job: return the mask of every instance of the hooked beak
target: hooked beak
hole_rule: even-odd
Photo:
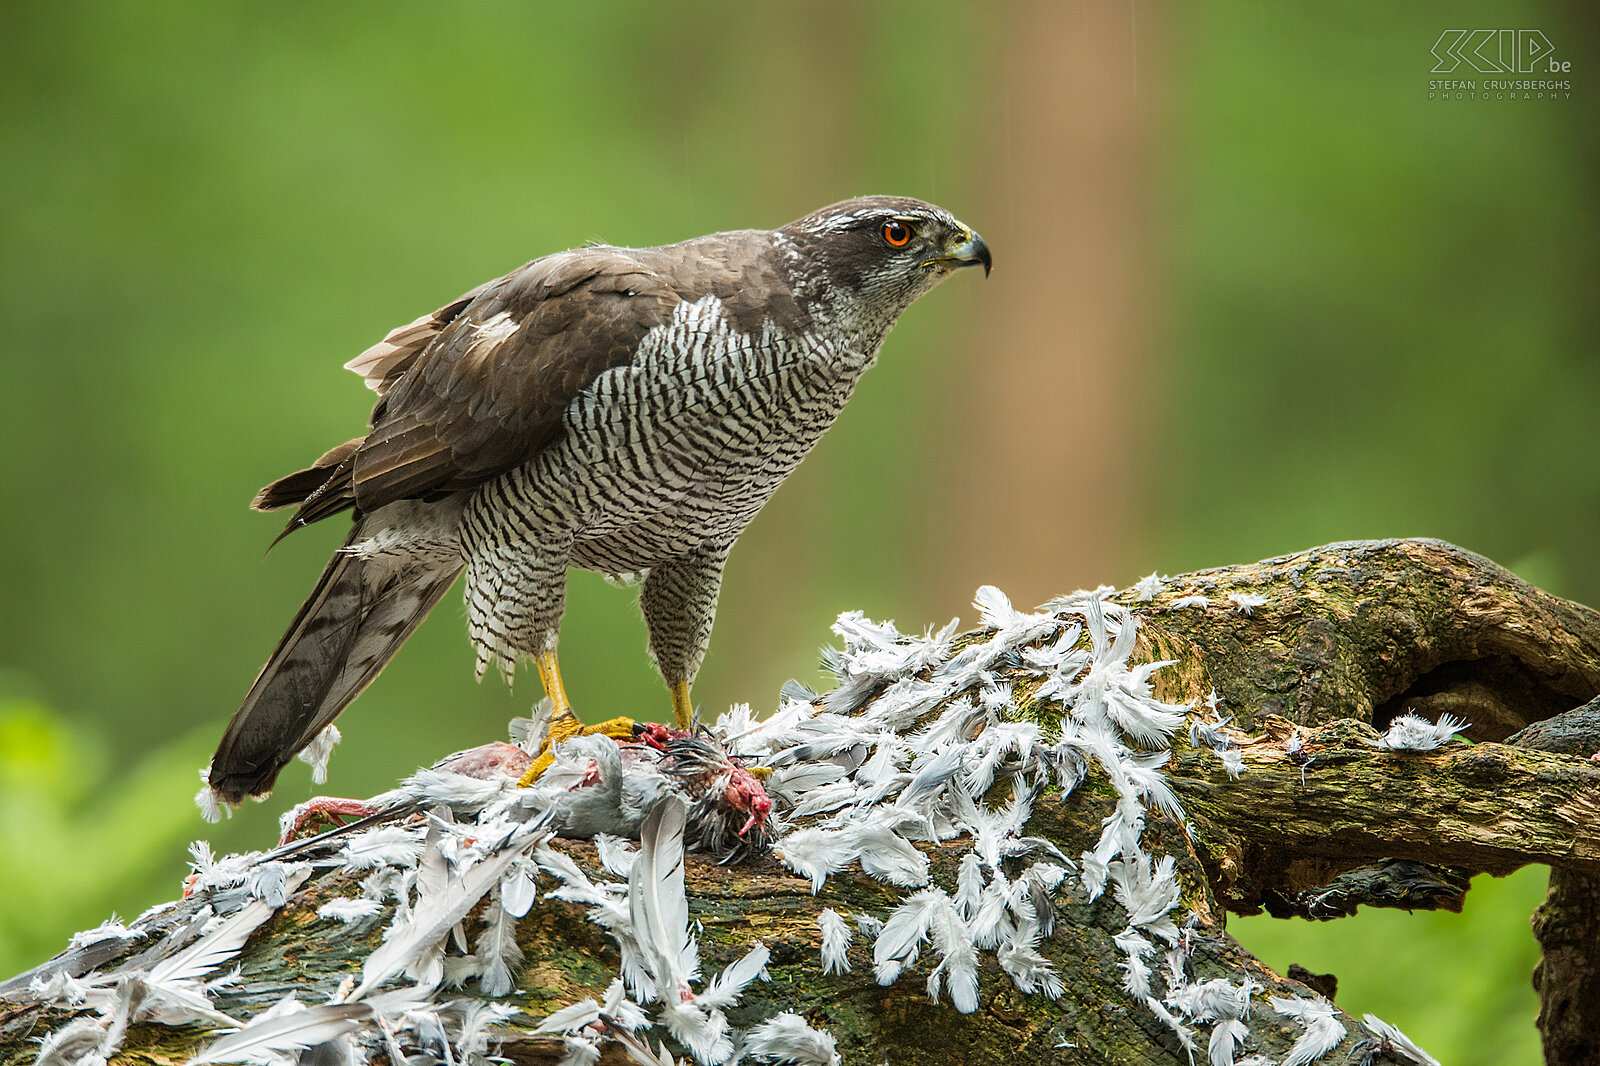
[[[957,268],[982,265],[986,278],[992,269],[992,257],[987,245],[977,233],[963,228],[959,242],[950,247],[945,254],[928,261],[932,263],[949,263]]]

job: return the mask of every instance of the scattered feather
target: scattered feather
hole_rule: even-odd
[[[549,838],[549,830],[535,827],[520,827],[513,839],[496,854],[484,859],[448,881],[439,892],[420,897],[409,921],[391,927],[384,942],[364,961],[362,981],[347,999],[359,999],[402,971],[410,972],[421,959],[436,948],[451,931],[497,882],[516,859]]]
[[[751,1030],[745,1037],[744,1052],[757,1060],[797,1066],[839,1066],[841,1061],[833,1035],[810,1026],[799,1015],[786,1011]]]
[[[1319,997],[1311,999],[1296,997],[1271,997],[1270,1003],[1280,1015],[1294,1019],[1303,1027],[1304,1031],[1291,1048],[1289,1053],[1282,1061],[1281,1066],[1304,1066],[1322,1057],[1341,1043],[1348,1034],[1338,1018],[1337,1008],[1330,1002]]]
[[[345,868],[353,870],[398,866],[415,866],[422,849],[422,842],[414,833],[402,826],[384,826],[380,825],[350,838],[339,854]]]
[[[1164,582],[1157,572],[1152,572],[1134,585],[1132,590],[1136,602],[1152,602],[1162,589]]]
[[[522,918],[528,913],[537,896],[536,864],[528,858],[520,857],[513,862],[499,883],[500,905],[514,918]]]
[[[927,941],[936,912],[950,903],[945,893],[936,887],[916,892],[892,912],[876,939],[874,950],[874,973],[880,985],[892,985],[904,969],[916,962],[921,944]]]
[[[824,975],[850,972],[851,966],[848,957],[848,949],[853,939],[853,935],[842,917],[833,908],[825,908],[819,914],[818,921],[821,937],[821,954]]]
[[[1266,605],[1269,601],[1268,597],[1262,594],[1247,592],[1236,592],[1229,595],[1228,599],[1236,613],[1247,616],[1252,615],[1255,609]]]
[[[340,742],[341,735],[336,725],[330,723],[323,729],[297,754],[296,758],[312,767],[312,781],[318,785],[326,783],[328,763],[334,747]]]
[[[636,856],[636,851],[628,841],[610,834],[600,833],[595,836],[593,841],[602,866],[611,874],[625,878],[629,876]]]
[[[534,1031],[539,1034],[576,1033],[599,1021],[601,1017],[601,1006],[594,998],[585,998],[565,1007],[561,1008],[548,1015]]]
[[[349,924],[381,913],[382,905],[378,900],[361,897],[354,898],[336,898],[320,906],[317,911],[318,917],[342,922]]]
[[[76,933],[70,938],[67,951],[74,951],[107,941],[137,939],[145,934],[130,929],[118,919],[113,917],[96,927]]]
[[[1224,1018],[1215,1023],[1208,1045],[1208,1055],[1211,1066],[1238,1066],[1236,1058],[1238,1050],[1250,1037],[1249,1028],[1243,1021],[1235,1018]]]
[[[708,1009],[729,1007],[736,1003],[747,986],[761,976],[770,958],[769,950],[764,945],[758,945],[737,961],[729,965],[710,982],[705,990],[694,998],[700,1007]]]
[[[957,880],[957,892],[954,900],[956,909],[963,919],[971,920],[978,909],[985,885],[982,861],[975,850],[967,853],[961,860]]]
[[[291,994],[254,1018],[242,1028],[206,1047],[189,1062],[188,1066],[203,1066],[210,1063],[231,1063],[272,1064],[296,1062],[299,1052],[356,1032],[373,1019],[373,1010],[368,1004],[326,1003],[309,1006],[299,1003]]]
[[[1038,950],[1040,931],[1036,925],[1026,924],[1019,927],[996,951],[997,960],[1002,969],[1012,980],[1016,988],[1027,995],[1037,991],[1053,1001],[1064,993],[1064,985],[1051,963]]]
[[[602,1055],[597,1041],[580,1037],[568,1036],[563,1038],[563,1055],[557,1066],[595,1066]]]
[[[1392,721],[1388,731],[1376,744],[1379,749],[1393,751],[1414,751],[1418,752],[1434,750],[1449,742],[1455,734],[1469,727],[1469,723],[1449,714],[1443,714],[1436,724],[1409,711]]]
[[[524,954],[516,939],[516,918],[500,904],[498,884],[492,891],[492,898],[483,915],[484,927],[474,945],[474,952],[479,960],[481,970],[479,978],[480,987],[485,995],[498,997],[510,993],[514,986],[513,973],[519,969],[524,959]]]
[[[1366,1061],[1370,1061],[1377,1054],[1382,1053],[1392,1058],[1422,1066],[1440,1066],[1439,1062],[1416,1044],[1399,1029],[1370,1013],[1363,1016],[1363,1026],[1373,1037]]]
[[[195,804],[206,822],[214,824],[220,822],[225,811],[231,816],[232,806],[223,801],[220,794],[209,785],[209,766],[199,771],[203,785],[194,798]],[[44,1061],[44,1055],[41,1051],[40,1062]]]
[[[229,917],[222,919],[191,945],[157,962],[146,975],[146,982],[153,988],[194,981],[204,976],[238,953],[251,934],[275,912],[275,908],[259,900],[251,900]],[[290,891],[299,886],[309,874],[303,869],[295,874]]]
[[[1245,765],[1241,751],[1237,748],[1220,749],[1217,754],[1222,767],[1231,779],[1237,780],[1245,770]]]

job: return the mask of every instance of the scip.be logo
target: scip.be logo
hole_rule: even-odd
[[[1468,30],[1450,29],[1442,32],[1430,51],[1437,63],[1432,69],[1432,73],[1451,73],[1464,62],[1477,72],[1486,74],[1543,73],[1568,73],[1571,69],[1570,61],[1558,61],[1553,58],[1554,47],[1541,30],[1478,29]]]

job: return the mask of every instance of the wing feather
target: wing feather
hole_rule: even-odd
[[[456,318],[485,289],[494,282],[489,282],[475,288],[440,309],[393,330],[381,341],[346,363],[344,367],[364,377],[366,385],[381,397],[386,394],[444,327]]]
[[[379,394],[369,435],[352,449],[338,448],[337,463],[297,474],[269,488],[267,503],[282,506],[289,492],[308,489],[291,529],[353,507],[367,513],[393,501],[469,489],[532,458],[559,436],[563,414],[570,402],[604,370],[630,362],[646,332],[667,319],[682,296],[668,279],[622,248],[585,248],[539,259],[396,331],[349,363]],[[327,478],[314,485],[322,468]]]
[[[561,436],[563,415],[572,401],[604,371],[630,363],[648,331],[669,320],[675,305],[710,293],[719,297],[737,327],[753,331],[769,320],[794,329],[807,323],[785,281],[772,267],[770,233],[740,230],[653,249],[591,247],[554,254],[529,263],[396,330],[346,364],[379,394],[367,438],[335,450],[310,470],[291,475],[263,491],[257,506],[289,506],[294,493],[306,491],[289,529],[353,508],[365,514],[393,501],[468,490],[531,459]]]

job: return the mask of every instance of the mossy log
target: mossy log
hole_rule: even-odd
[[[1258,963],[1225,931],[1225,912],[1333,917],[1366,905],[1458,908],[1468,874],[1542,864],[1557,870],[1555,888],[1537,926],[1547,953],[1538,972],[1548,1063],[1594,1062],[1581,1021],[1600,1016],[1592,959],[1600,958],[1593,885],[1600,884],[1600,770],[1580,723],[1559,753],[1502,743],[1527,726],[1577,708],[1600,692],[1600,612],[1542,593],[1484,558],[1434,540],[1338,544],[1268,561],[1168,578],[1152,600],[1126,589],[1114,598],[1140,615],[1138,660],[1176,660],[1152,679],[1160,699],[1197,704],[1214,693],[1244,756],[1243,775],[1232,780],[1213,751],[1176,736],[1166,772],[1188,812],[1188,827],[1151,810],[1142,842],[1149,854],[1174,856],[1192,929],[1194,980],[1249,975],[1272,995],[1310,997],[1314,990]],[[850,870],[831,877],[818,894],[769,855],[729,867],[691,856],[687,886],[708,969],[715,971],[761,940],[771,950],[770,980],[752,986],[728,1020],[743,1027],[789,1009],[835,1034],[845,1063],[1188,1064],[1174,1031],[1126,993],[1113,938],[1128,919],[1109,894],[1091,904],[1079,893],[1058,893],[1062,922],[1042,947],[1066,984],[1059,1000],[1019,993],[985,953],[978,1011],[964,1015],[927,997],[925,959],[887,988],[874,981],[870,945],[855,942],[850,973],[822,976],[817,917],[823,907],[884,918],[903,892]],[[242,983],[217,997],[219,1010],[250,1013],[295,990],[308,1002],[324,999],[360,971],[388,919],[381,914],[350,927],[315,917],[319,904],[356,890],[353,875],[336,872],[311,881],[244,947]],[[542,896],[518,928],[526,963],[509,1001],[522,1011],[503,1028],[500,1054],[520,1064],[554,1064],[562,1054],[560,1041],[530,1031],[547,1012],[603,991],[618,969],[616,945],[575,906]],[[1117,796],[1098,769],[1075,792],[1036,803],[1028,829],[1073,857],[1092,847]],[[1419,754],[1382,751],[1374,743],[1390,719],[1407,710],[1466,718],[1470,741]],[[0,1003],[0,1064],[32,1062],[39,1037],[63,1022],[66,1012]],[[205,1041],[202,1030],[140,1024],[131,1031],[116,1062],[182,1063]],[[1302,1030],[1257,999],[1250,1050],[1280,1061]],[[951,887],[961,846],[928,850],[935,884]],[[1047,722],[1060,708],[1029,697],[1029,678],[1017,675],[1020,713]],[[592,845],[561,842],[583,868],[599,869]],[[1363,1035],[1357,1020],[1339,1016],[1351,1037],[1327,1061],[1340,1061]],[[1246,592],[1265,600],[1249,611],[1229,598]]]

